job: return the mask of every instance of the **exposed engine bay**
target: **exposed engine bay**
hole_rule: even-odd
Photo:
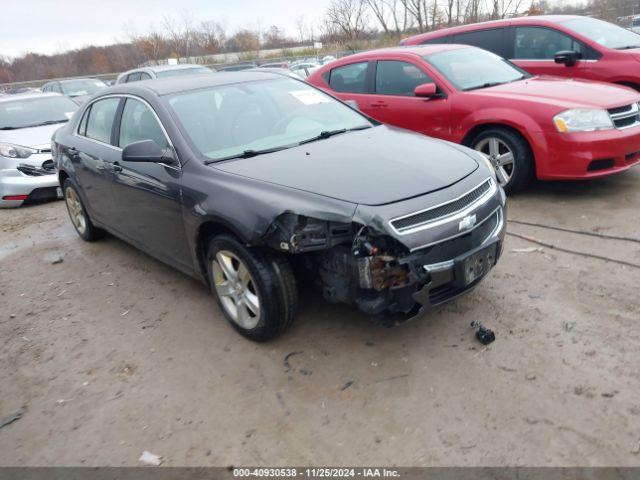
[[[453,262],[448,266],[449,274],[443,276],[441,272],[430,272],[426,266],[433,263],[433,248],[412,252],[391,236],[375,231],[370,227],[354,223],[348,224],[316,219],[287,212],[279,216],[262,239],[272,248],[294,255],[296,264],[301,264],[308,274],[315,277],[315,282],[320,288],[324,297],[329,301],[354,305],[367,314],[380,315],[407,314],[412,317],[419,311],[421,306],[430,303],[429,296],[415,297],[425,287],[435,287],[453,280]],[[438,246],[442,251],[439,255],[456,252]],[[497,258],[488,259],[494,263]]]

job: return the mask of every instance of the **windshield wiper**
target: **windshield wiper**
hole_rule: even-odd
[[[371,125],[364,125],[360,126],[347,129],[345,128],[333,130],[328,130],[322,131],[316,136],[302,141],[297,145],[302,145],[320,140],[326,139],[332,136],[348,132],[349,131],[363,130],[366,129],[371,128]]]
[[[640,45],[628,45],[626,46],[618,47],[615,49],[619,50],[623,50],[632,49],[640,48]]]
[[[463,91],[467,91],[487,88],[499,85],[501,85],[506,82],[488,82],[483,84],[463,89]]]
[[[52,120],[39,123],[30,125],[28,125],[21,127],[15,127],[18,128],[28,128],[40,126],[50,125],[52,124],[65,123],[69,121],[68,119],[62,119],[60,120]]]
[[[234,159],[242,159],[251,158],[256,156],[265,154],[272,153],[290,148],[298,145],[296,144],[287,145],[273,148],[258,150],[252,149],[248,149],[238,153],[223,157],[212,159],[205,161],[206,165],[222,161]]]

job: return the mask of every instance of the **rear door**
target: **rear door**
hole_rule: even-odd
[[[551,75],[569,77],[582,76],[581,73],[587,64],[591,51],[587,46],[568,35],[552,28],[537,26],[513,26],[510,42],[512,46],[512,52],[508,58],[525,70],[534,75]],[[574,66],[568,67],[563,64],[555,63],[554,58],[556,53],[565,50],[574,50],[582,55],[583,59],[578,61]]]
[[[181,182],[182,174],[180,164],[170,165],[147,162],[127,162],[122,160],[120,151],[120,158],[115,162],[113,191],[118,230],[131,240],[142,245],[153,254],[171,263],[192,268],[192,262],[187,242],[182,216],[181,197]],[[132,143],[143,140],[153,140],[162,148],[173,148],[170,141],[157,116],[149,104],[141,99],[128,96],[122,109],[119,124],[115,132],[119,150]]]
[[[508,58],[508,47],[506,41],[508,33],[508,27],[502,27],[498,28],[494,28],[457,33],[451,37],[451,43],[469,45],[484,49],[496,54],[504,58]]]
[[[112,226],[114,219],[114,208],[111,190],[111,184],[113,177],[112,169],[114,162],[120,158],[119,150],[113,145],[112,135],[114,122],[121,98],[116,96],[104,98],[93,102],[85,111],[76,133],[73,137],[74,144],[67,147],[67,153],[72,162],[76,165],[76,177],[80,185],[82,194],[92,217],[99,222]]]
[[[375,64],[375,73],[374,92],[369,95],[367,103],[369,115],[382,122],[440,138],[447,138],[449,131],[449,126],[450,103],[444,93],[428,72],[427,67],[419,62],[409,61],[403,58],[378,60]],[[432,98],[415,97],[414,92],[415,87],[427,83],[436,83],[440,96]]]

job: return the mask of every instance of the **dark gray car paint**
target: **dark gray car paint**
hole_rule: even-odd
[[[247,244],[261,244],[263,236],[275,218],[286,211],[321,219],[348,223],[352,221],[370,225],[375,230],[395,237],[409,249],[446,237],[453,226],[401,236],[394,234],[388,227],[388,220],[453,198],[489,177],[489,170],[476,162],[464,147],[430,139],[414,133],[383,127],[348,133],[266,156],[235,160],[220,164],[207,165],[185,138],[162,97],[166,94],[223,84],[279,78],[276,74],[252,72],[186,76],[116,85],[103,90],[78,111],[67,125],[55,133],[54,140],[61,146],[56,164],[62,176],[68,175],[80,185],[80,194],[92,219],[100,226],[162,260],[199,279],[205,280],[199,247],[199,237],[204,226],[214,225],[232,232]],[[112,186],[108,210],[119,214],[103,220],[85,192],[89,187],[78,173],[86,167],[77,155],[69,154],[69,148],[92,149],[75,133],[80,118],[93,99],[124,94],[145,99],[155,111],[173,143],[180,166],[158,179],[159,170],[151,176],[164,185],[153,192],[152,181],[129,180],[129,188],[138,189],[134,199],[121,200],[117,186]],[[296,158],[303,162],[308,151],[323,159],[330,175],[325,181],[340,179],[340,189],[321,184],[311,185],[307,178],[317,173],[294,168]],[[174,243],[163,248],[153,243],[162,232],[150,227],[157,222],[179,233],[166,240]],[[331,160],[331,150],[341,156],[340,147],[349,149],[353,160],[343,157],[343,162],[353,162],[347,173],[341,173],[339,164]],[[407,193],[402,193],[402,177],[397,174],[398,161],[389,161],[393,153],[407,162]],[[294,169],[268,176],[267,159],[271,159],[278,169]],[[487,208],[504,205],[504,197],[500,192],[487,204]],[[129,228],[117,228],[117,216],[128,215]],[[166,216],[167,202],[173,202],[178,215]],[[362,157],[376,173],[376,178],[366,174],[367,164]],[[257,166],[260,174],[253,178],[247,175]],[[128,170],[135,167],[120,159],[119,163]],[[406,161],[411,155],[420,155],[420,160]],[[153,164],[150,168],[167,169],[163,165]],[[388,178],[394,191],[386,190]],[[180,245],[180,232],[184,232],[184,243]],[[390,203],[399,197],[411,199]],[[121,155],[121,148],[109,147]],[[186,262],[182,254],[190,257]]]

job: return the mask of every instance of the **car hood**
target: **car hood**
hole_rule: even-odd
[[[370,129],[345,133],[290,149],[246,159],[241,159],[213,164],[215,168],[231,173],[354,203],[368,205],[382,205],[413,197],[448,187],[466,177],[478,168],[478,164],[464,147],[397,128],[382,125]]]
[[[527,100],[539,102],[564,108],[610,108],[622,106],[637,102],[640,98],[640,94],[626,87],[593,81],[540,76],[484,89],[470,91],[475,95],[490,97],[497,97],[515,100]]]
[[[56,124],[46,125],[35,127],[24,128],[13,130],[0,130],[0,142],[12,143],[17,145],[41,149],[43,148],[50,149],[51,139],[54,132],[66,124],[62,123]]]

